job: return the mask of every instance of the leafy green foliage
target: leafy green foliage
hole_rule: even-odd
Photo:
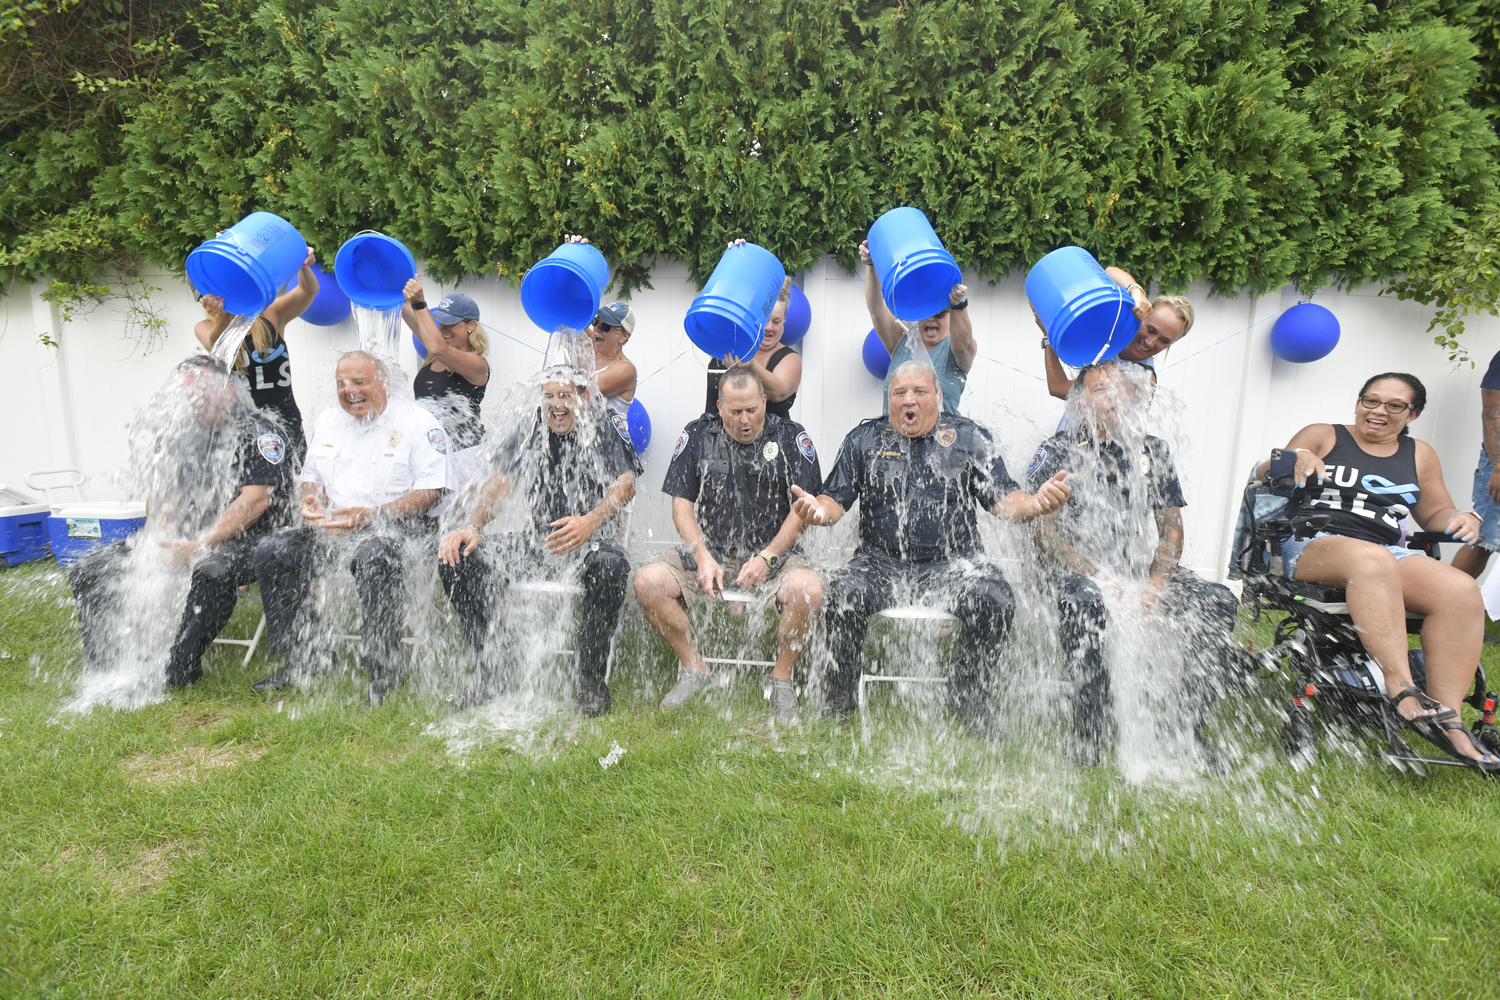
[[[1494,133],[1470,100],[1479,70],[1467,6],[1424,0],[1287,4],[1262,0],[937,0],[893,6],[873,0],[528,0],[224,1],[157,30],[177,48],[167,74],[92,71],[70,91],[123,118],[17,146],[5,176],[3,262],[20,274],[54,273],[116,252],[178,267],[192,246],[256,208],[276,212],[298,227],[326,257],[353,232],[374,227],[402,239],[438,278],[491,272],[514,280],[570,232],[586,233],[610,258],[626,289],[643,283],[654,255],[681,258],[700,281],[736,235],[764,244],[793,271],[830,252],[852,268],[858,243],[877,214],[904,203],[924,208],[958,259],[991,277],[1026,267],[1050,249],[1075,242],[1174,288],[1202,279],[1222,291],[1350,283],[1394,276],[1457,249],[1452,240],[1495,196]],[[97,256],[59,250],[85,232],[102,241]]]

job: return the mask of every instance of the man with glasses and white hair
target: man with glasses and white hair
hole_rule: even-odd
[[[301,654],[309,637],[313,575],[342,563],[351,568],[359,597],[362,626],[360,666],[372,676],[367,697],[377,705],[402,681],[399,642],[404,621],[405,565],[436,533],[436,521],[425,516],[446,492],[447,443],[443,427],[430,413],[405,400],[391,397],[387,367],[378,357],[360,350],[343,354],[336,367],[337,407],[329,407],[317,419],[302,476],[301,524],[278,533],[260,543],[255,552],[256,573],[262,588],[269,652],[280,655]],[[300,656],[254,685],[264,691],[283,689],[307,674],[309,665]]]

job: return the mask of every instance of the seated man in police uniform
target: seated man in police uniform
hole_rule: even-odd
[[[814,496],[822,485],[814,444],[800,424],[767,412],[765,390],[756,372],[744,365],[732,367],[718,379],[718,415],[705,415],[690,423],[680,436],[662,490],[672,497],[673,521],[685,544],[640,570],[635,581],[636,594],[649,621],[670,644],[680,660],[678,680],[660,704],[663,709],[676,709],[711,682],[712,677],[696,646],[686,609],[704,598],[717,599],[727,584],[752,591],[773,589],[781,613],[776,660],[772,673],[772,707],[778,721],[794,723],[800,714],[791,671],[810,634],[822,599],[822,583],[796,545],[804,522],[791,511],[793,485]]]
[[[581,623],[577,633],[577,706],[585,716],[608,713],[612,701],[605,679],[610,645],[626,595],[629,561],[618,539],[618,513],[633,499],[640,466],[625,429],[618,428],[582,373],[570,368],[553,368],[542,376],[540,413],[499,442],[494,452],[504,463],[479,490],[475,501],[456,512],[465,525],[443,539],[439,552],[441,579],[475,652],[481,673],[475,685],[452,701],[458,710],[479,703],[509,686],[514,681],[514,665],[507,663],[507,628],[495,615],[495,581],[573,579],[583,587]],[[519,532],[483,535],[481,530],[514,501],[531,525]]]
[[[402,681],[399,641],[404,622],[405,562],[410,549],[423,550],[436,533],[436,521],[424,515],[443,498],[446,487],[446,442],[442,426],[432,414],[403,399],[391,398],[388,372],[381,359],[360,350],[342,355],[335,370],[338,406],[325,409],[315,424],[302,477],[301,525],[279,532],[258,545],[254,559],[268,625],[268,648],[272,654],[300,653],[309,636],[312,577],[342,564],[351,568],[359,597],[362,627],[360,667],[370,673],[369,700],[376,705]],[[308,671],[306,663],[296,660],[254,685],[260,691],[287,687]]]
[[[989,431],[970,419],[942,412],[941,392],[930,365],[914,360],[902,363],[892,374],[889,415],[861,422],[847,436],[820,495],[814,497],[795,487],[794,511],[809,524],[834,525],[858,500],[861,505],[858,547],[852,561],[829,579],[826,618],[834,667],[822,714],[846,719],[853,710],[869,616],[893,605],[913,602],[951,612],[963,623],[949,687],[949,707],[975,737],[994,739],[1002,735],[988,705],[986,686],[989,662],[1009,633],[1014,607],[1013,593],[999,569],[984,556],[975,504],[999,518],[1020,522],[1058,509],[1069,495],[1061,472],[1033,494],[1022,492],[1010,476]]]
[[[1182,702],[1208,765],[1217,768],[1219,760],[1200,734],[1229,657],[1237,600],[1227,587],[1207,582],[1180,566],[1184,537],[1181,511],[1184,501],[1167,443],[1144,432],[1152,375],[1136,365],[1107,362],[1082,368],[1069,395],[1071,413],[1065,429],[1041,444],[1027,473],[1028,483],[1041,483],[1066,468],[1073,493],[1062,509],[1039,520],[1037,537],[1060,610],[1059,634],[1067,657],[1074,690],[1073,760],[1084,766],[1098,765],[1106,745],[1109,680],[1104,661],[1104,642],[1109,620],[1103,589],[1120,596],[1135,595],[1143,614],[1171,616],[1187,630],[1186,690]]]
[[[102,667],[112,619],[129,579],[124,572],[131,550],[142,537],[169,535],[157,541],[175,565],[193,565],[189,592],[166,668],[167,683],[175,687],[187,686],[202,676],[201,658],[234,611],[238,587],[254,581],[253,553],[258,542],[288,516],[289,476],[286,441],[280,430],[244,396],[225,363],[211,355],[198,355],[181,362],[172,373],[181,397],[186,400],[189,420],[172,428],[171,438],[154,437],[140,446],[148,447],[170,482],[160,482],[150,504],[148,527],[143,533],[91,554],[73,565],[68,574],[76,598],[85,653],[90,667]],[[142,456],[139,464],[149,464],[153,458]]]

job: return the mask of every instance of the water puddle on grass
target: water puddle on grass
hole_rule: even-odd
[[[424,734],[444,741],[448,757],[462,767],[473,754],[493,748],[505,749],[533,758],[555,758],[565,747],[579,742],[585,723],[567,703],[543,694],[522,692],[498,697],[472,709],[427,725]]]

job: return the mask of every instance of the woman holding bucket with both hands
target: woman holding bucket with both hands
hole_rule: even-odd
[[[1165,295],[1152,300],[1131,274],[1118,267],[1106,267],[1105,273],[1132,296],[1133,313],[1140,322],[1138,333],[1117,355],[1117,360],[1138,364],[1150,370],[1153,383],[1157,380],[1154,357],[1165,351],[1188,333],[1194,323],[1194,311],[1190,301],[1183,296]],[[1042,343],[1049,395],[1061,399],[1066,399],[1073,384],[1049,341],[1046,330],[1033,308],[1034,319],[1043,333]]]
[[[306,445],[301,414],[293,392],[291,368],[284,334],[287,324],[300,316],[311,306],[319,291],[319,281],[312,267],[315,262],[314,250],[309,246],[295,286],[279,296],[257,316],[244,340],[235,362],[235,372],[247,380],[251,397],[257,408],[274,413],[280,420],[292,461],[291,468],[299,470],[305,457]],[[219,339],[235,317],[225,312],[223,297],[206,293],[200,300],[207,317],[195,325],[195,336],[205,350],[212,352]]]
[[[750,367],[762,381],[766,398],[766,412],[775,414],[784,419],[790,419],[790,411],[800,385],[802,366],[800,355],[791,347],[781,343],[790,296],[791,283],[789,278],[784,281],[775,304],[763,327],[762,341],[754,355],[742,361],[730,356],[709,360],[705,413],[717,413],[719,377],[731,367],[741,363]],[[738,239],[727,245],[731,248],[745,244],[745,239]]]
[[[969,372],[977,355],[977,345],[968,311],[967,286],[956,282],[950,291],[948,308],[917,323],[917,332],[930,358],[942,396],[942,412],[956,416]],[[868,240],[859,245],[860,260],[865,264],[865,298],[875,332],[891,355],[883,392],[882,415],[889,411],[890,374],[906,361],[913,359],[915,347],[908,340],[905,324],[892,313],[884,301],[879,276],[871,258]]]

